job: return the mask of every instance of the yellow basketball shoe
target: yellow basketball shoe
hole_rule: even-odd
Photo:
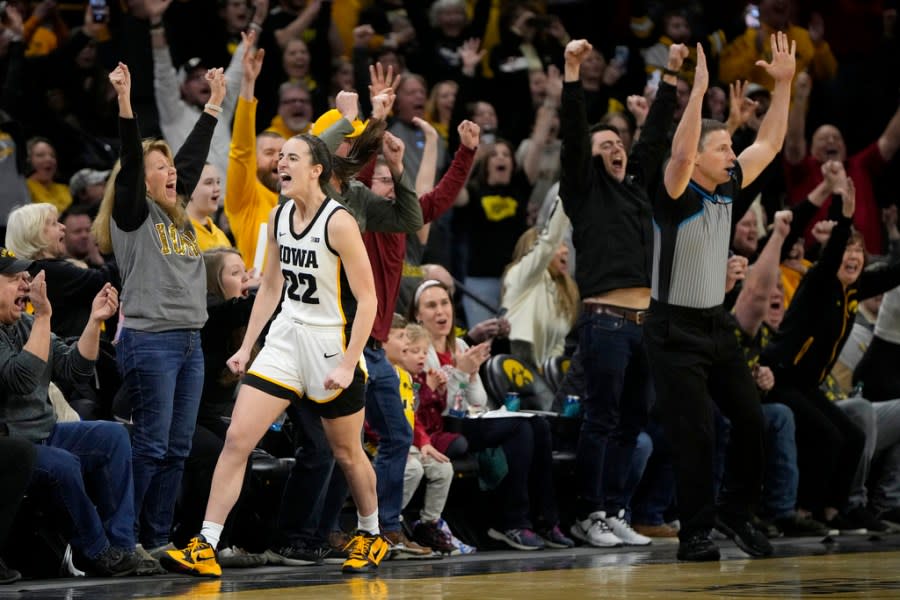
[[[389,552],[391,546],[382,535],[369,533],[361,530],[357,530],[345,548],[349,553],[348,559],[343,563],[342,572],[346,574],[361,573],[367,573],[377,568],[379,564]]]
[[[202,535],[198,535],[190,540],[186,548],[167,551],[160,558],[160,563],[169,571],[203,577],[221,577],[222,573],[221,567],[218,563],[215,551]]]

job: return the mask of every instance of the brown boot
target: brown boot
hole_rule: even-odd
[[[422,546],[417,543],[410,540],[406,537],[402,530],[394,532],[382,532],[382,535],[391,543],[391,559],[395,560],[414,559],[431,558],[434,553],[431,548]]]

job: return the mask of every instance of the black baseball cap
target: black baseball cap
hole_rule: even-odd
[[[0,274],[12,275],[26,271],[32,266],[33,261],[29,260],[24,260],[17,258],[13,252],[5,248],[0,248]]]

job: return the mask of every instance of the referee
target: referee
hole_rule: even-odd
[[[650,315],[644,330],[659,404],[675,455],[679,514],[681,523],[678,559],[690,561],[719,560],[719,550],[709,537],[713,526],[732,538],[742,550],[755,557],[768,556],[773,550],[767,539],[750,524],[752,507],[759,501],[763,474],[763,419],[755,385],[734,336],[735,323],[723,307],[729,243],[734,226],[748,208],[750,199],[742,197],[740,190],[754,181],[781,149],[786,130],[792,78],[795,70],[795,47],[782,32],[772,35],[772,62],[757,62],[775,82],[771,105],[761,125],[755,142],[736,157],[724,123],[700,118],[709,76],[702,47],[698,44],[696,73],[690,98],[672,142],[672,154],[664,173],[664,184],[654,203],[654,251]],[[714,402],[731,422],[725,481],[716,506],[713,478],[713,463],[715,439]]]

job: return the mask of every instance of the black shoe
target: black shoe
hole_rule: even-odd
[[[888,531],[889,527],[877,518],[866,507],[858,506],[847,511],[846,516],[847,521],[859,528],[864,528],[869,533],[884,533]]]
[[[413,539],[421,545],[432,548],[433,550],[442,554],[452,554],[456,548],[452,543],[448,535],[438,526],[437,522],[430,522],[420,521],[414,526],[413,533]]]
[[[759,517],[755,515],[751,517],[751,523],[753,527],[766,536],[767,539],[773,539],[781,537],[783,534],[781,530],[771,521]]]
[[[741,550],[754,557],[766,557],[772,555],[773,549],[765,535],[753,527],[749,520],[738,517],[729,516],[720,514],[716,518],[716,528],[722,533],[734,541]]]
[[[818,521],[808,517],[803,517],[795,513],[792,517],[781,518],[775,519],[775,524],[783,533],[786,537],[823,537],[828,535],[832,532],[826,525]]]
[[[720,553],[718,547],[710,540],[710,531],[700,531],[681,539],[677,553],[677,560],[698,562],[717,561],[720,559]]]
[[[314,550],[319,556],[321,562],[325,564],[343,564],[349,557],[349,553],[346,549],[346,547],[342,548],[333,547],[327,541]]]
[[[877,516],[879,520],[888,524],[900,527],[900,508],[896,507],[882,512]]]
[[[140,563],[140,557],[134,552],[125,550],[111,546],[108,546],[104,551],[91,560],[88,569],[89,574],[94,576],[117,577],[130,575],[136,572]]]
[[[5,563],[1,557],[0,559],[0,584],[9,584],[17,581],[21,579],[21,573],[16,570],[9,568]]]
[[[275,565],[296,566],[301,566],[322,565],[323,561],[318,548],[309,548],[297,545],[288,545],[275,549],[270,549],[266,550],[263,556],[266,558],[267,564]]]

